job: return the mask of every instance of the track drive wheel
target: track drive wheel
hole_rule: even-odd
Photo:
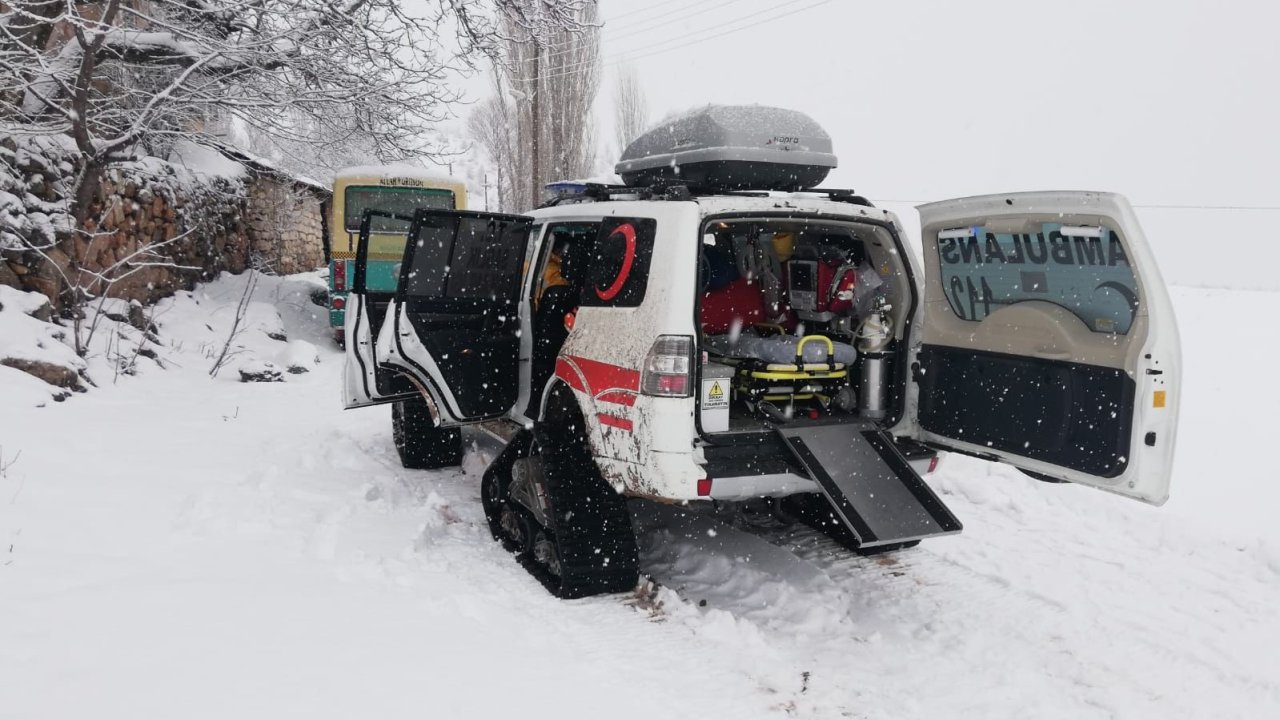
[[[532,437],[528,431],[521,431],[511,440],[503,451],[486,469],[481,482],[481,496],[482,506],[492,535],[505,549],[521,558],[532,549],[534,537],[538,528],[536,522],[531,522],[530,513],[515,502],[510,496],[513,464],[528,455]]]

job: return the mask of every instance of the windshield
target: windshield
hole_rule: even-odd
[[[363,214],[368,209],[412,216],[417,209],[437,209],[448,210],[454,208],[454,196],[451,190],[432,188],[422,188],[356,186],[346,188],[344,196],[345,210],[344,224],[347,231],[358,232]],[[408,222],[389,218],[375,216],[372,220],[371,231],[375,233],[391,233],[404,234],[408,232]]]

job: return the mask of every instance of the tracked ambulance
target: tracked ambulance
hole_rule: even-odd
[[[461,426],[479,425],[506,444],[484,474],[480,493],[493,535],[555,595],[569,597],[630,590],[637,581],[637,550],[626,498],[685,504],[770,498],[859,553],[885,552],[961,531],[961,523],[922,479],[943,449],[1008,464],[1046,481],[1077,483],[1158,505],[1167,499],[1178,413],[1180,345],[1171,302],[1136,216],[1123,196],[1099,192],[1025,192],[948,200],[919,206],[923,262],[910,250],[899,219],[851,191],[820,187],[836,160],[828,134],[806,115],[778,108],[706,107],[653,128],[627,148],[616,168],[625,184],[559,183],[546,205],[522,215],[424,209],[405,217],[410,232],[394,294],[371,293],[366,282],[366,240],[377,212],[365,216],[346,314],[346,406],[394,403],[392,434],[406,467],[457,465],[462,455]]]

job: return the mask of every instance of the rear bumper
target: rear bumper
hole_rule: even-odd
[[[662,501],[687,501],[707,498],[698,494],[699,482],[707,477],[704,469],[696,463],[692,452],[678,453],[653,451],[646,454],[641,463],[634,463],[612,458],[597,457],[596,462],[604,477],[626,495]]]
[[[812,493],[820,491],[818,485],[807,477],[791,473],[736,476],[712,478],[709,498],[715,500],[737,501],[763,497],[783,497],[799,493]]]

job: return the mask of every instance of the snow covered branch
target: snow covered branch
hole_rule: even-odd
[[[287,149],[286,163],[331,169],[359,157],[389,161],[442,154],[431,131],[460,98],[450,83],[453,72],[470,68],[514,31],[542,35],[579,28],[583,23],[578,11],[588,0],[433,0],[411,4],[392,0],[225,0],[13,0],[0,3],[0,138],[37,135],[55,139],[76,154],[75,175],[59,213],[71,219],[72,231],[51,239],[18,238],[19,245],[71,257],[69,287],[81,276],[77,256],[93,248],[92,236],[107,209],[99,196],[105,171],[122,160],[151,155],[165,158],[177,140],[224,147],[236,139]],[[0,214],[13,203],[0,196]]]

